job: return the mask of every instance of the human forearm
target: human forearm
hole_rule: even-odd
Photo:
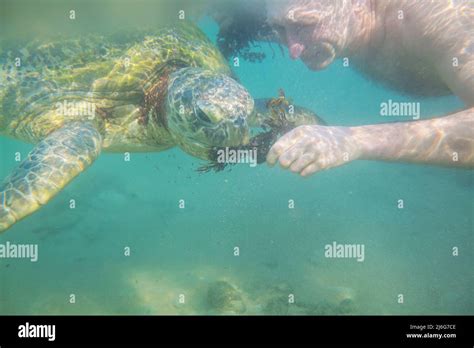
[[[395,161],[412,162],[451,166],[474,167],[474,107],[466,110],[444,117],[421,121],[372,125],[351,128],[352,136],[360,149],[359,159]]]

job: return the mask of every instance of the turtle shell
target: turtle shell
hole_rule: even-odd
[[[58,103],[65,102],[84,101],[93,103],[104,115],[119,119],[129,115],[131,107],[145,106],[148,92],[157,86],[166,86],[167,75],[183,67],[199,67],[226,74],[231,73],[227,63],[218,50],[197,27],[190,23],[181,23],[175,26],[153,30],[140,30],[106,36],[89,34],[74,38],[61,38],[53,40],[36,40],[26,43],[1,43],[0,56],[0,130],[15,131],[14,136],[20,137],[41,137],[63,123],[64,119],[57,119],[53,122],[49,122],[51,109]],[[38,117],[47,117],[40,122],[32,122]]]

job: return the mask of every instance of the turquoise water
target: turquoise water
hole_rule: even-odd
[[[470,314],[474,312],[472,265],[473,261],[473,182],[472,171],[436,167],[361,161],[320,173],[304,179],[279,168],[239,165],[226,172],[198,174],[195,169],[203,163],[175,149],[160,153],[132,154],[131,162],[124,162],[122,154],[104,154],[45,207],[0,235],[0,242],[39,244],[38,262],[21,259],[0,259],[0,314],[215,314],[208,302],[209,287],[220,279],[232,285],[240,294],[247,314],[337,314],[342,301],[349,299],[352,305],[347,314]],[[379,113],[379,104],[389,99],[421,102],[421,118],[444,115],[463,106],[456,97],[429,99],[408,98],[372,82],[337,62],[325,71],[312,73],[299,61],[293,61],[277,50],[273,59],[270,48],[265,48],[270,56],[262,64],[242,61],[233,70],[254,98],[276,96],[280,86],[293,101],[314,111],[331,125],[359,125],[387,122]],[[31,145],[3,138],[0,142],[0,177],[4,177],[17,165],[13,154],[18,151],[24,156],[32,149]],[[324,246],[333,242],[365,245],[365,260],[324,258]],[[268,310],[268,302],[276,296],[284,299],[293,294],[294,303],[288,303],[279,310]],[[218,26],[206,17],[198,23],[209,37],[215,41]],[[76,199],[76,209],[69,209],[69,199]],[[398,199],[404,199],[405,209],[397,209]],[[452,256],[452,247],[459,247],[459,256]],[[288,209],[289,199],[295,202],[294,209]],[[126,247],[131,249],[130,257],[123,254]],[[185,200],[185,209],[180,209],[179,200]],[[398,303],[398,294],[403,294],[404,303]],[[234,247],[239,247],[240,255],[234,256]],[[75,303],[70,303],[70,294],[75,294]]]

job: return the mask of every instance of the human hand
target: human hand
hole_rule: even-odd
[[[357,144],[352,135],[351,129],[347,127],[332,127],[314,125],[310,126],[301,126],[294,129],[281,137],[271,148],[267,156],[267,163],[272,166],[278,161],[283,168],[289,168],[292,172],[299,173],[303,176],[308,176],[318,171],[342,165],[358,158],[361,152]]]

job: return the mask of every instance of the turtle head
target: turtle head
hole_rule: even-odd
[[[254,102],[247,90],[229,76],[215,72],[198,68],[183,68],[171,74],[168,86],[167,103],[167,125],[172,136],[180,147],[189,154],[202,159],[209,159],[210,150],[215,147],[237,146],[249,143],[249,128],[247,119],[253,110]]]

